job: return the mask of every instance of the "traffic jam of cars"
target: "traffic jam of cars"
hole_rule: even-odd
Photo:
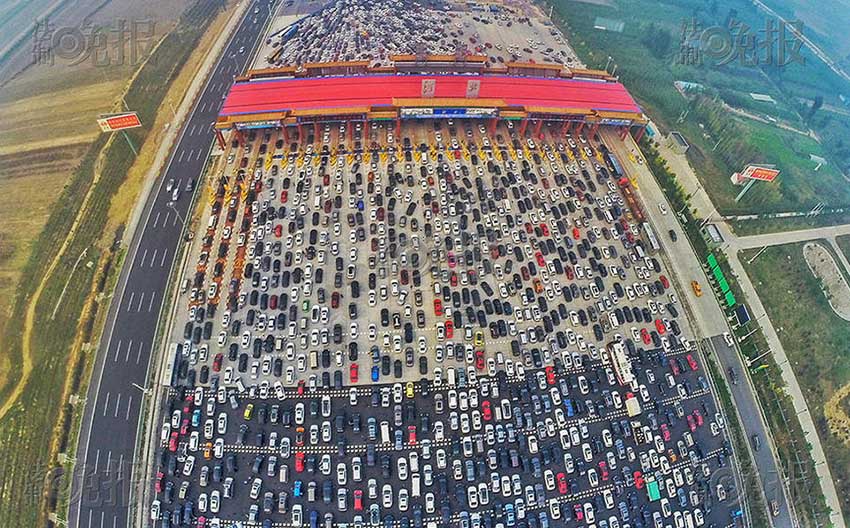
[[[490,130],[477,120],[431,120],[406,123],[400,138],[392,126],[335,123],[305,128],[303,138],[276,129],[251,131],[229,144],[208,180],[210,201],[203,211],[180,301],[186,309],[175,325],[172,388],[164,406],[150,518],[156,526],[373,527],[547,528],[554,525],[606,527],[730,526],[738,509],[729,442],[697,347],[678,322],[681,307],[658,259],[645,244],[598,138],[560,134],[561,124],[548,125],[532,138],[507,121]]]

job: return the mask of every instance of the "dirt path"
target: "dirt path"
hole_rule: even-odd
[[[70,244],[86,212],[87,205],[100,178],[102,166],[104,162],[105,154],[109,149],[115,136],[109,138],[99,154],[95,164],[94,175],[88,191],[75,218],[73,223],[59,250],[53,259],[28,304],[23,327],[22,346],[22,368],[21,377],[11,394],[0,409],[0,420],[4,417],[20,397],[29,379],[33,369],[32,352],[32,335],[35,322],[37,306],[43,291]]]

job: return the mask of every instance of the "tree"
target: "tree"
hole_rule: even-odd
[[[655,57],[660,59],[665,57],[670,51],[673,39],[669,30],[657,26],[653,23],[650,23],[643,35],[641,41]]]
[[[806,119],[807,121],[811,121],[817,111],[822,107],[823,103],[823,95],[817,95],[813,101],[809,109]]]

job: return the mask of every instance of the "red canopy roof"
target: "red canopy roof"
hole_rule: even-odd
[[[360,76],[280,79],[237,83],[232,86],[219,115],[225,116],[290,111],[392,105],[394,98],[421,98],[421,83],[424,78],[436,80],[434,98],[466,98],[467,81],[473,79],[480,80],[479,99],[499,99],[509,106],[540,107],[569,109],[578,108],[601,111],[641,113],[640,109],[623,85],[619,83],[557,78],[536,78],[513,76],[419,75],[366,75]]]

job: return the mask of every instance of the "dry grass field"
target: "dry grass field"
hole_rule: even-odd
[[[24,265],[29,257],[32,244],[42,229],[55,202],[85,153],[100,133],[95,121],[98,114],[120,110],[120,98],[138,64],[133,64],[128,60],[123,64],[96,66],[89,61],[73,66],[58,61],[51,65],[32,65],[0,88],[0,216],[3,220],[0,224],[0,336],[4,333],[15,298],[16,286]],[[132,20],[153,20],[154,35],[145,38],[139,49],[147,49],[172,28],[189,1],[170,2],[163,0],[141,3],[130,0],[116,0],[107,3],[99,2],[93,22],[109,28],[119,19]],[[21,10],[15,18],[2,17],[14,11],[12,4],[21,3],[0,0],[0,26],[8,30],[8,23],[20,25]],[[9,358],[0,353],[0,387],[4,384],[8,372]],[[93,9],[89,2],[79,2],[77,9]],[[71,19],[87,15],[87,11],[70,14]]]

